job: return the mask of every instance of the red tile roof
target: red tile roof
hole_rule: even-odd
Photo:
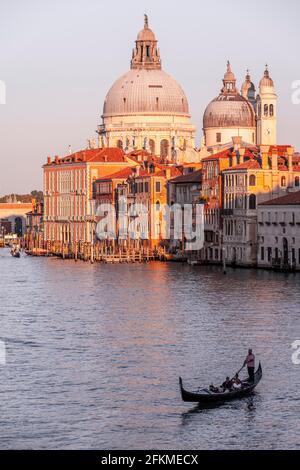
[[[154,176],[158,176],[167,177],[167,172],[169,169],[171,179],[182,175],[182,171],[179,168],[171,166],[172,167],[164,167],[162,170],[155,174],[152,175]]]
[[[207,157],[204,158],[200,161],[207,161],[214,160],[222,158],[226,158],[232,156],[234,149],[232,146],[225,149],[224,149],[217,153]],[[289,145],[279,145],[275,146],[271,146],[270,145],[268,154],[271,156],[274,150],[278,152],[278,156],[281,157],[286,156],[287,152],[287,149],[292,147]],[[246,147],[242,146],[242,147],[245,151],[245,157],[252,157],[257,154],[260,153],[260,147],[258,146],[248,146]],[[296,159],[298,158],[297,156]]]
[[[222,171],[227,171],[243,169],[260,169],[261,167],[261,166],[257,160],[253,159],[249,159],[244,162],[229,168],[228,168]]]
[[[198,170],[184,175],[179,176],[171,180],[171,183],[175,184],[194,183],[200,183],[202,179],[202,170]]]
[[[58,163],[56,163],[56,158],[49,164],[75,163],[86,162],[121,163],[127,161],[125,154],[123,150],[118,148],[98,148],[96,149],[91,149],[81,150],[70,155],[58,159]]]
[[[296,191],[298,192],[293,192],[281,197],[266,201],[260,204],[259,205],[259,206],[266,205],[300,205],[300,191]]]
[[[96,180],[95,182],[118,179],[123,180],[128,178],[131,174],[135,173],[135,167],[128,167],[109,175],[104,176]]]

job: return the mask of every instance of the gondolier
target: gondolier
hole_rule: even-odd
[[[253,353],[252,349],[248,349],[248,354],[245,360],[244,365],[245,366],[247,365],[249,379],[252,383],[254,381],[255,363],[255,356]]]

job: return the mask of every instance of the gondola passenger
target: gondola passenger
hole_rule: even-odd
[[[234,389],[238,389],[242,388],[242,383],[240,379],[239,378],[238,372],[233,379],[232,381],[233,387]]]
[[[232,381],[229,377],[226,377],[226,379],[223,383],[222,385],[222,389],[225,391],[227,390],[231,391],[232,389],[232,384],[233,386]]]

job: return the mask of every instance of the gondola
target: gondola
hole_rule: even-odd
[[[18,251],[11,251],[11,255],[16,258],[20,258],[20,252]]]
[[[222,402],[234,399],[241,398],[248,395],[252,393],[260,381],[262,377],[262,367],[260,362],[258,368],[255,373],[254,378],[254,382],[244,381],[243,383],[243,387],[240,389],[218,393],[214,393],[206,389],[202,389],[195,393],[186,391],[183,387],[182,378],[179,378],[179,383],[181,394],[182,400],[186,402],[194,402],[206,404]]]

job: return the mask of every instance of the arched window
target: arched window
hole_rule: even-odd
[[[149,142],[149,144],[151,155],[155,155],[155,141],[152,139],[150,139]]]
[[[258,116],[261,117],[261,103],[259,103],[258,106]]]
[[[163,139],[160,144],[160,155],[163,160],[167,159],[169,152],[169,143],[167,139]]]
[[[249,198],[249,209],[251,210],[255,210],[256,208],[256,195],[252,194],[251,194]]]
[[[264,106],[264,116],[267,117],[268,115],[268,106],[266,103]]]
[[[298,176],[296,177],[295,178],[295,187],[299,187],[299,181],[300,181]]]
[[[272,103],[269,108],[269,114],[272,118],[274,115],[274,106]]]
[[[250,175],[249,180],[249,186],[255,186],[256,184],[256,176],[254,175]]]
[[[118,140],[117,143],[117,147],[121,149],[123,149],[123,144],[122,140]]]
[[[156,211],[160,211],[160,203],[158,200],[156,203]]]
[[[287,177],[283,176],[281,178],[281,186],[284,187],[286,186],[286,178]]]

